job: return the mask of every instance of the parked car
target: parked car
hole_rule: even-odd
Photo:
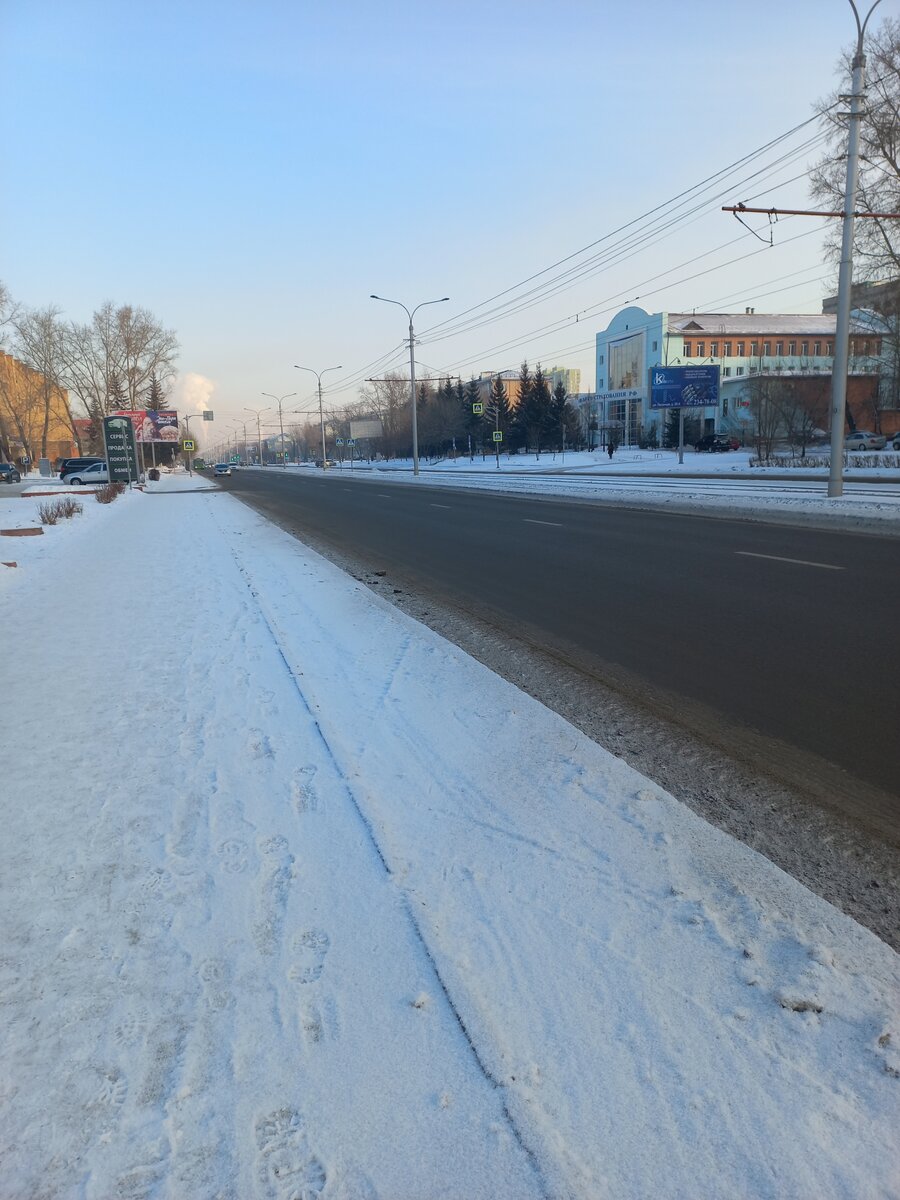
[[[90,464],[63,475],[63,482],[70,485],[100,484],[109,483],[109,477],[106,462],[101,460]]]
[[[887,438],[883,435],[859,430],[847,435],[845,439],[845,449],[850,450],[879,450],[885,448]]]
[[[13,463],[4,462],[0,464],[0,481],[10,484],[21,481],[21,475]]]
[[[67,474],[71,474],[93,464],[101,463],[105,464],[105,458],[98,456],[87,456],[61,459],[59,465],[60,466],[59,475],[60,479],[64,478]]]
[[[214,467],[214,476],[230,476],[232,473],[232,466],[228,463],[217,463]]]
[[[731,439],[719,434],[709,434],[702,437],[694,446],[695,451],[702,452],[728,452],[733,448]]]
[[[894,434],[891,443],[893,450],[900,450],[900,430]]]

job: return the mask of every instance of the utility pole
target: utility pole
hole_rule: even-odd
[[[321,377],[329,371],[343,369],[340,365],[324,369],[319,372],[307,367],[295,364],[295,369],[301,369],[307,372],[314,374],[317,379],[317,388],[320,417],[320,425],[322,448],[322,463],[323,471],[326,470],[327,459],[325,435],[323,402]]]
[[[437,300],[422,302],[411,311],[401,302],[385,298],[371,293],[370,298],[400,306],[407,313],[409,320],[408,333],[410,360],[410,394],[413,452],[413,463],[414,475],[419,475],[418,437],[417,432],[417,406],[414,351],[415,342],[414,337],[413,318],[418,309],[424,306],[448,301],[450,297],[444,297]]]
[[[244,411],[248,411],[256,415],[258,440],[257,443],[257,449],[260,466],[264,465],[262,451],[260,418],[261,414],[271,411],[268,407],[260,409],[249,408],[245,407]]]
[[[842,212],[772,209],[752,209],[742,204],[722,210],[735,213],[767,213],[770,217],[780,215],[804,215],[842,218],[842,239],[832,379],[831,443],[828,497],[840,497],[843,493],[843,471],[848,375],[854,220],[858,217],[870,219],[898,219],[899,213],[855,213],[858,168],[860,125],[864,113],[866,57],[864,51],[864,38],[868,22],[881,0],[875,0],[862,22],[855,0],[848,0],[853,10],[857,31],[857,43],[852,65],[851,93],[849,99],[847,158],[844,205]]]
[[[292,393],[279,397],[266,393],[261,393],[262,395],[275,400],[278,406],[280,433],[280,442],[282,467],[286,469],[286,464],[284,448],[284,432],[283,427],[282,404],[285,399],[294,397],[298,393]]]

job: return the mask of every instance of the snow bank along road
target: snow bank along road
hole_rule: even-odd
[[[900,697],[900,641],[891,636],[900,577],[897,539],[680,514],[599,508],[588,503],[396,486],[366,474],[361,480],[272,470],[239,472],[224,485],[301,534],[311,533],[373,567],[387,568],[391,582],[443,600],[540,646],[558,649],[570,660],[631,692],[649,692],[648,702],[722,744],[745,744],[747,753],[900,843],[900,742],[895,733]]]
[[[22,768],[19,788],[4,788],[0,888],[5,935],[0,970],[5,1042],[0,1114],[2,1196],[430,1200],[434,1198],[891,1197],[900,1176],[899,958],[882,942],[741,844],[717,831],[553,714],[221,492],[125,497],[72,542],[66,525],[48,530],[44,557],[2,577],[0,616],[10,644],[27,649],[28,668],[4,714],[6,740]]]

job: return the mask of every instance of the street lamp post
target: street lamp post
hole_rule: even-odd
[[[232,423],[236,431],[237,427],[241,427],[243,431],[243,443],[242,458],[247,459],[247,423],[241,419],[235,419]],[[246,465],[244,462],[242,465]]]
[[[261,393],[262,395],[275,400],[278,406],[280,433],[280,442],[281,448],[282,466],[286,467],[284,448],[284,438],[282,408],[283,400],[294,397],[298,393],[292,393],[279,397],[266,393]]]
[[[264,465],[262,457],[260,416],[264,413],[268,413],[270,410],[268,407],[260,409],[249,408],[245,407],[244,411],[248,411],[255,414],[256,418],[258,439],[257,444],[257,452],[260,465]]]
[[[370,298],[400,306],[407,313],[409,320],[410,379],[414,474],[419,475],[418,435],[417,437],[417,404],[415,380],[414,339],[413,318],[418,309],[424,306],[448,301],[450,297],[444,297],[437,300],[422,302],[411,311],[401,302],[371,294]]]
[[[310,368],[295,364],[295,369],[300,369],[314,374],[317,379],[317,386],[320,417],[320,423],[322,446],[322,458],[323,472],[326,468],[327,459],[325,435],[321,376],[329,371],[342,369],[341,365],[324,369],[319,373]]]
[[[881,0],[876,0],[862,22],[854,0],[849,0],[855,18],[858,36],[852,67],[845,194],[843,210],[842,237],[832,381],[831,450],[828,497],[840,497],[843,491],[844,430],[846,418],[846,401],[849,354],[849,334],[852,282],[852,264],[855,202],[858,176],[858,154],[861,119],[863,115],[866,58],[864,51],[864,35],[869,19]]]

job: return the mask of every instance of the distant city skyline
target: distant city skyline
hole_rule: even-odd
[[[375,8],[354,0],[340,9],[297,4],[138,4],[123,9],[93,0],[12,1],[6,6],[0,72],[7,185],[0,199],[5,245],[0,277],[16,300],[31,307],[59,306],[66,319],[84,321],[107,300],[146,307],[180,338],[179,380],[167,402],[188,412],[209,406],[226,423],[269,394],[298,390],[297,408],[315,412],[315,381],[299,383],[293,365],[345,367],[327,378],[329,405],[352,403],[367,376],[405,368],[406,315],[368,298],[373,291],[409,306],[448,295],[451,303],[416,314],[416,359],[434,376],[514,370],[522,360],[581,371],[581,391],[594,387],[594,338],[619,310],[634,302],[651,311],[729,310],[817,312],[834,287],[835,271],[823,262],[824,224],[804,217],[778,222],[770,249],[720,208],[740,201],[798,207],[808,204],[804,167],[823,153],[814,122],[738,169],[724,170],[808,121],[818,100],[845,84],[835,68],[854,31],[847,0],[801,0],[789,7],[764,0],[749,14],[698,0],[687,9],[656,0],[612,11],[592,3],[389,4]],[[634,221],[706,180],[710,185],[638,224]],[[751,223],[768,240],[767,221]]]

